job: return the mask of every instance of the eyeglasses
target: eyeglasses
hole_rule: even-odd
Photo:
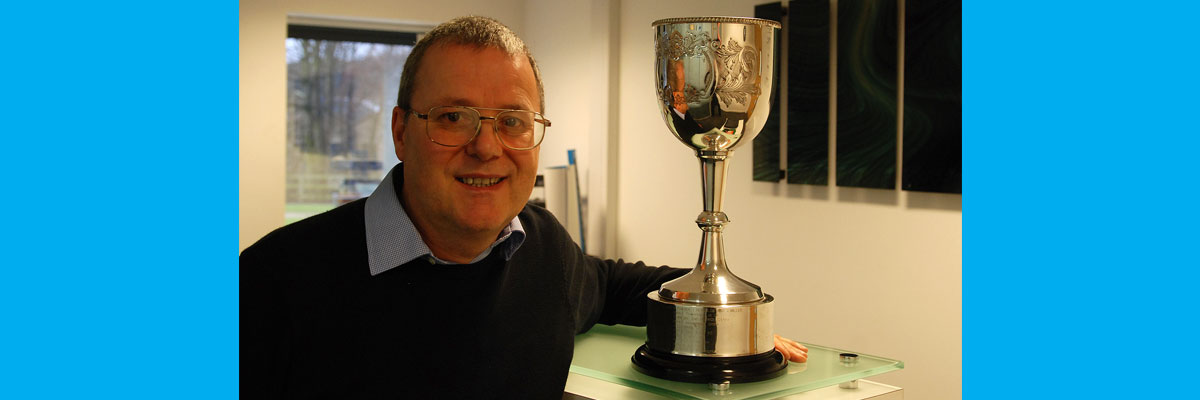
[[[461,146],[473,141],[480,131],[482,120],[493,120],[493,129],[498,139],[505,147],[515,150],[530,150],[538,146],[544,137],[545,128],[552,124],[539,113],[531,111],[459,106],[432,107],[426,114],[413,112],[418,118],[425,119],[427,123],[426,134],[433,143],[449,147]],[[480,116],[480,110],[499,111],[494,117]]]

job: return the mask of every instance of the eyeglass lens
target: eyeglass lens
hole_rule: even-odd
[[[445,145],[455,146],[464,144],[471,140],[481,126],[481,119],[493,119],[485,117],[481,117],[477,110],[463,107],[437,107],[430,111],[428,119],[429,130],[432,140]],[[503,111],[494,116],[494,128],[503,143],[510,147],[522,149],[536,147],[545,128],[544,124],[537,120],[537,116],[534,112],[526,111]]]

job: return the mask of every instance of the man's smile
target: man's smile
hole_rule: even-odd
[[[478,188],[485,188],[496,184],[506,179],[502,177],[456,177],[456,180],[467,185]]]

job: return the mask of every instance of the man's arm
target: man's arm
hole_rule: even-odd
[[[271,257],[260,246],[251,246],[239,256],[240,272],[240,394],[242,398],[265,399],[282,398],[285,378],[287,339],[284,328],[287,320],[283,294],[273,267],[270,262]]]
[[[662,283],[683,275],[688,270],[665,267],[650,267],[641,262],[627,263],[622,260],[603,260],[576,250],[564,261],[569,266],[566,270],[567,292],[575,313],[576,333],[584,333],[597,323],[612,325],[619,324],[640,326],[645,325],[647,309],[646,294],[659,288]]]
[[[595,257],[588,256],[588,262],[595,266],[604,296],[603,306],[596,322],[609,325],[618,324],[644,326],[647,320],[648,303],[647,294],[660,288],[663,283],[679,277],[687,273],[688,269],[671,268],[666,266],[650,267],[641,262],[633,263],[626,263],[622,260],[601,260]]]

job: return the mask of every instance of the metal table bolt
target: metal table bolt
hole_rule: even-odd
[[[710,383],[709,386],[711,391],[716,395],[723,395],[733,393],[729,390],[730,386],[730,382],[728,381],[717,383]]]
[[[858,360],[858,355],[854,353],[840,353],[839,358],[841,362],[844,367],[852,367],[856,365]],[[857,380],[851,380],[851,381],[839,383],[839,388],[848,389],[858,389],[858,384]]]

